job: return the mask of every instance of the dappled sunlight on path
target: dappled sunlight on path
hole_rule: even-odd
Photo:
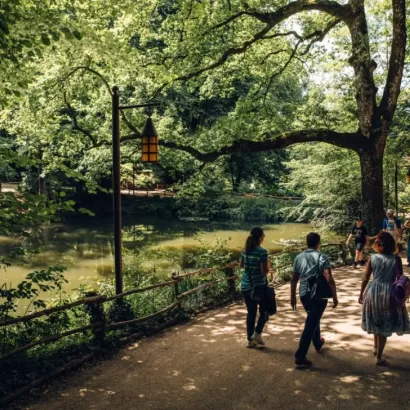
[[[295,313],[289,306],[289,285],[277,289],[278,314],[269,320],[265,333],[266,348],[245,349],[245,306],[241,303],[201,315],[188,324],[175,327],[158,336],[139,341],[122,350],[113,358],[83,371],[74,372],[62,383],[51,386],[38,403],[24,408],[54,410],[75,409],[204,409],[208,410],[219,409],[404,409],[410,408],[410,336],[389,338],[386,350],[388,366],[375,367],[372,351],[372,337],[361,330],[361,307],[357,302],[363,268],[355,270],[346,267],[335,271],[335,278],[338,284],[340,304],[337,309],[332,309],[330,301],[321,325],[327,342],[323,353],[317,354],[312,348],[308,356],[315,363],[311,370],[303,371],[293,370],[293,355],[296,350],[305,315],[300,302]]]

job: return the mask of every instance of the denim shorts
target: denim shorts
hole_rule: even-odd
[[[357,242],[356,245],[356,250],[358,251],[362,251],[364,249],[365,245],[365,243],[359,242]]]

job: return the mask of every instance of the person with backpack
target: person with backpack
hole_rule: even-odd
[[[395,285],[397,281],[402,275],[402,266],[401,259],[394,254],[397,253],[397,246],[392,235],[386,232],[381,232],[376,238],[373,247],[377,254],[372,254],[367,264],[363,278],[358,303],[363,304],[362,315],[362,329],[369,334],[373,334],[374,345],[373,350],[376,365],[381,365],[385,364],[385,360],[382,355],[388,338],[394,333],[401,335],[406,333],[410,333],[410,328],[409,317],[405,305],[405,299],[400,301],[395,300]],[[373,272],[373,280],[369,285],[369,280]]]
[[[358,264],[365,265],[363,253],[364,247],[369,244],[369,239],[368,232],[366,228],[363,224],[363,220],[359,215],[355,219],[355,223],[347,240],[346,245],[348,245],[353,237],[355,241],[355,248],[356,250],[355,255],[354,268],[356,269]]]
[[[320,325],[320,321],[327,304],[327,299],[313,297],[312,292],[311,279],[319,275],[323,275],[332,293],[333,301],[333,308],[337,308],[338,300],[336,290],[336,285],[331,273],[331,265],[328,257],[319,252],[320,246],[320,234],[312,232],[307,235],[306,241],[308,249],[297,255],[294,261],[291,282],[291,305],[293,310],[296,310],[296,289],[298,281],[300,280],[299,292],[301,302],[307,313],[305,325],[300,340],[299,347],[295,354],[295,368],[302,369],[312,366],[312,362],[306,358],[311,342],[317,352],[321,352],[325,339],[321,336]]]
[[[240,267],[244,268],[241,280],[241,288],[247,309],[247,317],[246,322],[247,330],[248,348],[252,348],[258,345],[265,345],[262,335],[263,329],[269,317],[268,309],[265,298],[256,298],[256,291],[268,287],[267,274],[269,270],[268,257],[268,251],[261,246],[265,237],[264,230],[260,227],[253,227],[246,241],[244,250],[240,259]],[[256,317],[259,306],[259,317],[255,328]]]
[[[396,217],[394,212],[392,209],[388,209],[386,213],[386,217],[383,221],[383,230],[384,232],[388,232],[393,237],[396,242],[397,243],[402,237],[401,223],[400,219]]]

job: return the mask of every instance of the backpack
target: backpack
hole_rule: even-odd
[[[403,275],[401,260],[400,258],[396,256],[396,280],[393,285],[392,294],[396,308],[403,308],[406,302],[410,295],[410,280],[407,276]]]

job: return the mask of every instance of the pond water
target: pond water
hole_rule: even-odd
[[[85,220],[68,222],[51,226],[43,230],[39,240],[40,249],[39,253],[16,257],[7,260],[12,264],[5,270],[0,270],[0,287],[4,283],[15,286],[30,272],[53,265],[63,265],[67,267],[65,274],[68,283],[65,290],[77,289],[81,284],[88,284],[96,288],[100,279],[113,276],[113,239],[111,219],[92,218]],[[249,231],[253,225],[249,223],[222,223],[167,221],[159,219],[130,220],[126,218],[123,222],[124,263],[131,267],[136,257],[144,271],[169,278],[173,271],[181,271],[190,267],[185,256],[193,253],[201,247],[224,246],[230,250],[233,258],[237,258],[243,247]],[[284,248],[284,241],[301,239],[314,228],[308,224],[284,223],[286,224],[262,224],[266,234],[264,245],[270,253],[279,252]],[[15,239],[0,237],[0,257],[11,250],[17,244]],[[327,236],[328,240],[337,238]]]

